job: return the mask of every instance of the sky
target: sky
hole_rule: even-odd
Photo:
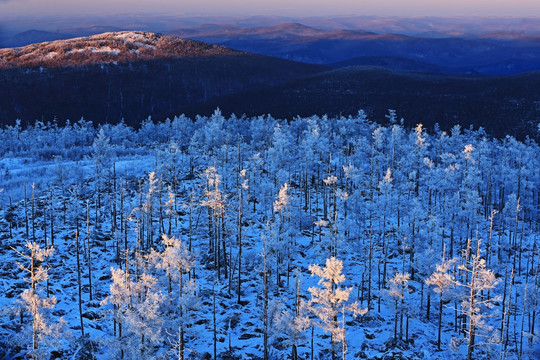
[[[25,16],[59,16],[88,14],[93,15],[108,15],[122,13],[150,13],[214,15],[273,15],[296,16],[347,15],[412,16],[457,16],[464,15],[487,16],[540,16],[540,0],[534,0],[150,0],[24,0],[0,0],[0,13],[10,17]]]

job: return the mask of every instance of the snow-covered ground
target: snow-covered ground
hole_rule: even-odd
[[[285,122],[266,117],[225,119],[218,111],[211,117],[192,121],[183,117],[157,125],[146,120],[139,131],[107,125],[99,132],[89,127],[87,137],[76,144],[70,141],[87,123],[61,130],[38,126],[26,130],[2,129],[1,135],[0,184],[0,358],[23,358],[32,352],[32,310],[21,294],[32,285],[29,281],[27,240],[55,250],[51,256],[35,263],[48,271],[48,280],[37,281],[36,293],[42,299],[56,297],[53,308],[33,312],[43,314],[44,323],[36,327],[39,357],[72,359],[147,358],[178,359],[179,328],[183,328],[186,359],[212,359],[215,351],[218,359],[264,359],[266,334],[268,359],[290,359],[295,343],[299,359],[331,359],[331,335],[323,328],[333,328],[336,340],[345,332],[345,359],[466,359],[471,310],[466,307],[474,299],[475,338],[472,359],[536,359],[540,357],[537,317],[539,288],[539,218],[540,152],[537,144],[485,138],[480,131],[425,132],[421,127],[410,131],[397,124],[393,111],[389,113],[390,122],[385,127],[368,122],[361,111],[357,117],[331,119],[315,117]],[[326,323],[317,316],[314,293],[323,287],[310,265],[324,266],[333,255],[343,263],[343,280],[329,289],[347,290],[331,311]],[[455,264],[444,271],[449,280],[443,293],[441,346],[438,350],[439,294],[424,282],[437,271],[444,253],[445,260],[456,257]],[[183,245],[166,247],[161,234],[179,239]],[[355,303],[368,312],[354,317],[346,308]],[[79,242],[81,313],[79,309],[77,238]],[[336,342],[336,357],[343,357],[343,342]],[[112,274],[112,269],[127,269],[128,273]],[[237,291],[239,267],[241,276],[240,298]],[[62,319],[66,324],[46,333]],[[183,265],[183,275],[173,269]]]

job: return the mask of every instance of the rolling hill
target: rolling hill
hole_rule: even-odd
[[[245,114],[249,116],[268,113],[278,117],[287,118],[317,114],[340,115],[356,114],[359,109],[364,109],[372,120],[383,121],[388,109],[396,109],[399,117],[403,117],[405,126],[412,127],[420,123],[432,129],[437,122],[443,130],[450,130],[453,125],[459,124],[463,127],[483,127],[490,136],[503,137],[507,134],[524,140],[527,136],[540,140],[540,132],[538,126],[540,115],[540,72],[532,72],[524,74],[500,76],[425,74],[389,70],[376,67],[353,66],[325,72],[274,87],[236,94],[214,99],[204,104],[200,104],[187,110],[187,115],[202,114],[210,114],[217,106],[226,114]]]
[[[0,50],[0,80],[4,86],[0,90],[0,120],[2,124],[13,124],[17,118],[25,124],[32,124],[35,120],[64,122],[69,119],[74,122],[82,117],[95,123],[116,123],[122,120],[136,127],[148,116],[160,120],[184,113],[190,116],[210,114],[219,106],[225,114],[250,115],[271,114],[277,117],[292,119],[296,116],[352,114],[363,108],[373,120],[384,120],[388,109],[396,109],[408,127],[421,123],[430,129],[436,122],[446,131],[456,124],[484,128],[488,134],[500,137],[509,134],[521,139],[527,136],[539,139],[537,124],[540,117],[540,72],[500,76],[487,76],[475,74],[450,74],[452,69],[399,57],[366,57],[349,60],[350,64],[360,63],[364,66],[350,66],[345,62],[333,66],[344,66],[337,69],[248,53],[215,45],[146,32],[116,32],[99,35],[32,45],[22,48]],[[281,27],[279,31],[312,32],[301,25],[294,24]],[[374,36],[368,34],[350,36]]]
[[[214,45],[146,32],[113,32],[90,36],[33,44],[18,48],[0,49],[0,69],[12,68],[61,67],[69,67],[111,63],[121,63],[169,58],[212,56],[230,56],[241,55],[241,52]]]
[[[31,45],[22,48],[0,49],[0,81],[3,85],[0,89],[0,121],[4,124],[14,123],[15,119],[21,119],[23,123],[32,123],[36,120],[64,122],[68,119],[77,120],[83,117],[96,123],[124,121],[135,126],[143,119],[149,116],[159,119],[182,113],[187,106],[205,102],[214,97],[251,89],[276,85],[323,71],[325,67],[300,63],[237,51],[214,45],[151,33],[137,32],[121,32]]]

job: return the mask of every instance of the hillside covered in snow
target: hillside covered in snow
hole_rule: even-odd
[[[121,32],[111,32],[95,35],[33,44],[17,48],[8,48],[0,49],[0,69],[17,67],[32,68],[37,66],[52,67],[83,66],[87,65],[150,60],[169,58],[226,55],[241,55],[242,52],[232,50],[224,47],[191,40],[184,40],[176,37],[146,32],[134,31],[125,31]]]
[[[463,129],[456,125],[449,133],[437,129],[429,133],[420,125],[408,130],[393,110],[377,125],[362,111],[351,117],[311,117],[280,120],[270,117],[224,117],[218,109],[211,117],[177,117],[158,124],[148,119],[136,130],[122,123],[97,126],[83,119],[64,127],[38,122],[23,129],[20,124],[0,128],[0,357],[7,359],[267,359],[539,359],[540,353],[538,326],[540,271],[540,148],[533,140],[493,139],[480,130]]]

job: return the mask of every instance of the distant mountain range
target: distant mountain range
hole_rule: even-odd
[[[339,67],[355,65],[377,65],[391,70],[455,74],[476,73],[490,75],[512,74],[536,70],[540,70],[540,19],[500,19],[478,18],[479,25],[474,26],[462,18],[451,19],[437,18],[402,19],[398,18],[376,19],[364,17],[318,18],[304,18],[305,22],[319,25],[313,26],[292,22],[274,23],[280,19],[270,18],[246,18],[223,20],[211,18],[215,23],[191,25],[206,19],[191,20],[188,27],[164,31],[169,35],[225,46],[233,49],[307,63]],[[30,44],[92,35],[105,32],[120,31],[122,27],[99,25],[65,27],[57,31],[30,30],[15,35],[3,41],[4,46],[18,47]],[[387,32],[365,31],[360,26]],[[258,20],[262,23],[273,25],[252,26]]]
[[[245,28],[232,26],[208,25],[170,31],[167,34],[217,44],[240,50],[309,63],[337,66],[364,65],[376,64],[394,70],[403,70],[421,72],[499,74],[510,74],[536,70],[540,70],[540,36],[511,33],[484,34],[480,36],[465,36],[425,37],[409,36],[392,33],[377,33],[360,30],[323,30],[296,23],[287,23],[270,27]]]
[[[427,16],[407,17],[391,16],[387,17],[358,15],[338,16],[275,16],[267,15],[245,16],[232,16],[220,15],[216,16],[185,14],[145,14],[113,14],[105,16],[87,15],[81,16],[45,15],[37,17],[12,17],[2,14],[2,28],[8,38],[16,34],[32,29],[37,29],[60,33],[69,33],[77,36],[97,34],[97,33],[133,29],[164,33],[171,30],[189,28],[207,24],[245,28],[258,27],[271,27],[286,23],[300,23],[310,27],[328,30],[363,30],[376,33],[393,33],[419,37],[482,36],[488,34],[503,34],[513,36],[524,36],[540,34],[540,17],[496,17],[492,16],[484,17],[474,16],[440,17]],[[89,29],[103,27],[101,31],[84,34],[73,31]]]
[[[16,118],[31,125],[35,120],[64,122],[68,119],[75,122],[82,117],[95,123],[115,123],[122,120],[135,127],[147,116],[160,120],[184,113],[190,116],[210,114],[219,106],[225,114],[250,115],[271,114],[277,117],[290,118],[315,114],[348,115],[364,109],[373,120],[383,120],[388,109],[395,109],[409,127],[422,122],[428,129],[438,123],[442,129],[448,130],[454,125],[484,127],[488,134],[496,136],[513,135],[523,140],[527,135],[540,141],[540,133],[537,127],[540,115],[540,71],[511,75],[486,76],[474,73],[460,74],[461,69],[441,61],[435,64],[426,60],[438,57],[451,59],[459,49],[472,53],[497,54],[504,41],[490,39],[435,39],[439,42],[399,35],[381,35],[359,31],[314,29],[300,24],[285,24],[281,26],[252,29],[244,33],[241,29],[204,26],[190,31],[235,40],[243,33],[245,44],[258,37],[273,45],[266,48],[277,50],[280,42],[290,50],[296,45],[297,53],[326,54],[322,49],[346,50],[346,41],[372,44],[371,49],[388,47],[400,54],[420,49],[427,44],[432,47],[424,51],[424,61],[395,55],[361,56],[326,64],[311,64],[256,54],[192,40],[146,32],[116,32],[31,45],[20,48],[0,49],[0,124],[13,124]],[[528,52],[535,40],[511,40],[510,48],[522,44],[521,51]],[[507,60],[507,67],[524,60]],[[328,54],[327,61],[336,60],[339,56]],[[469,58],[463,54],[454,64]],[[502,62],[492,62],[494,67],[501,66]]]

